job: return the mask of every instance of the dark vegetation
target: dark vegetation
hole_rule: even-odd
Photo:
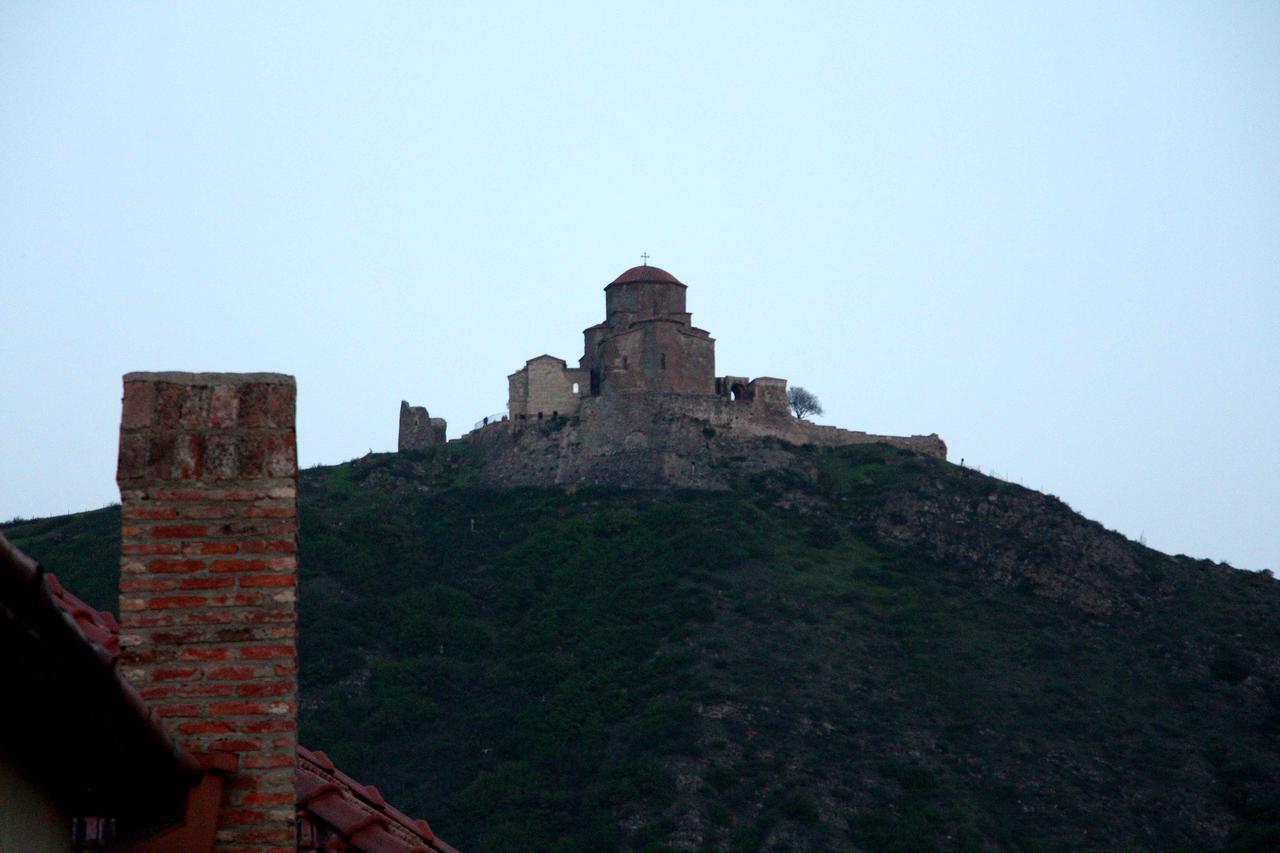
[[[480,489],[464,448],[379,456],[302,472],[302,739],[412,813],[427,816],[441,836],[467,850],[1134,850],[1280,850],[1280,584],[1266,576],[1156,553],[1082,520],[1061,502],[957,467],[882,446],[799,452],[795,470],[749,478],[724,493]],[[13,524],[5,532],[98,607],[113,608],[119,511],[109,510]]]

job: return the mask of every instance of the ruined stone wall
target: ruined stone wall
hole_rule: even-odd
[[[548,356],[541,356],[527,362],[525,368],[509,377],[509,416],[513,422],[560,417],[574,417],[578,415],[581,398],[590,394],[590,372],[580,368],[567,368],[564,361]]]
[[[750,382],[748,386],[748,395],[756,410],[772,417],[790,416],[790,406],[787,394],[787,380],[770,377],[760,377]]]
[[[400,409],[398,443],[398,450],[402,452],[421,449],[446,443],[446,431],[447,425],[444,419],[430,417],[426,408],[412,406],[406,401],[402,401]]]

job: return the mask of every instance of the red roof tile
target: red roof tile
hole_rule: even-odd
[[[370,853],[422,853],[429,851],[456,853],[453,847],[437,838],[425,820],[416,821],[388,804],[373,785],[364,785],[337,769],[324,753],[298,746],[297,797],[298,806],[309,818],[322,824],[343,841],[362,851]]]
[[[630,268],[616,278],[611,284],[620,284],[642,282],[652,282],[676,284],[683,286],[685,285],[668,272],[658,267],[643,265]]]
[[[44,580],[46,587],[56,604],[71,618],[74,625],[86,640],[103,648],[114,658],[119,656],[118,624],[113,614],[96,610],[68,591],[53,573],[45,573]]]

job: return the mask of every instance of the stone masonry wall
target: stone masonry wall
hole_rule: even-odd
[[[121,490],[123,526],[120,591],[120,632],[123,671],[177,739],[193,752],[233,755],[236,768],[225,786],[219,811],[216,849],[223,851],[281,851],[294,849],[297,682],[296,630],[297,550],[295,387],[293,377],[276,374],[131,373],[125,376],[117,479]]]
[[[517,374],[509,404],[509,412],[512,420],[536,420],[541,412],[543,418],[577,416],[582,397],[589,394],[590,380],[589,371],[577,368],[568,368],[562,360],[550,357],[538,357],[527,362],[525,368]],[[523,383],[524,397],[516,397],[518,383]]]
[[[936,436],[881,436],[798,421],[768,393],[758,393],[754,399],[738,401],[700,395],[646,394],[604,396],[583,399],[579,420],[556,424],[500,423],[469,434],[464,438],[479,450],[483,465],[482,479],[495,485],[607,484],[638,487],[725,488],[736,473],[782,468],[797,464],[789,445],[831,446],[880,442],[945,459],[946,445]]]
[[[402,401],[400,408],[398,438],[398,451],[417,450],[446,443],[446,422],[439,418],[431,418],[425,407],[412,406],[406,401]]]

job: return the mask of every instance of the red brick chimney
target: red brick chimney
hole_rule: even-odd
[[[177,739],[192,752],[231,754],[236,768],[224,786],[218,817],[216,849],[224,851],[294,850],[295,842],[297,491],[294,378],[282,374],[130,373],[125,376],[117,481],[121,490],[123,525],[120,591],[120,634],[123,671]]]

